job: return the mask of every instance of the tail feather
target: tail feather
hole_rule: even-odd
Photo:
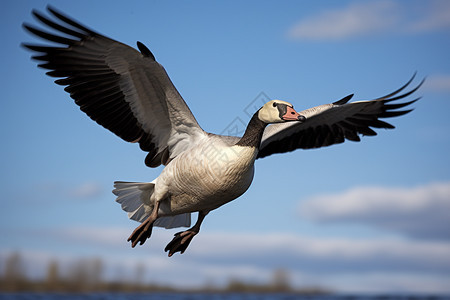
[[[113,193],[117,196],[116,202],[120,203],[123,210],[127,212],[130,219],[140,222],[143,222],[148,215],[144,205],[145,201],[149,199],[154,189],[154,183],[125,182],[118,181],[114,182],[114,188]]]
[[[116,202],[120,203],[123,210],[128,213],[128,217],[133,220],[140,222],[143,222],[150,214],[153,204],[149,203],[149,200],[154,190],[155,184],[154,182],[147,183],[115,181],[114,186],[115,190],[111,191],[117,196]],[[169,229],[179,227],[190,227],[191,219],[190,213],[186,213],[181,215],[169,216],[164,216],[159,218],[155,221],[154,226],[163,227]]]
[[[191,223],[191,214],[189,213],[179,214],[181,215],[172,216],[160,217],[155,221],[154,226],[161,227],[168,229],[180,227],[189,227]]]

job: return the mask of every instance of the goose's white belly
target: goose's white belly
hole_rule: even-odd
[[[161,202],[160,209],[163,214],[176,214],[203,210],[210,211],[242,195],[248,188],[252,181],[254,173],[254,163],[257,153],[256,149],[251,147],[231,146],[221,143],[209,141],[211,143],[198,145],[189,151],[181,154],[168,164],[156,181],[156,191],[161,194],[165,193],[166,199]]]

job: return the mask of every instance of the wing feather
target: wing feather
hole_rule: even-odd
[[[200,127],[192,113],[174,86],[163,67],[157,62],[149,49],[138,41],[138,47],[141,52],[121,43],[106,37],[86,27],[50,7],[46,7],[51,15],[47,17],[34,9],[33,14],[47,29],[43,29],[27,24],[23,25],[26,30],[48,43],[44,45],[23,44],[23,46],[34,52],[32,58],[40,62],[39,67],[49,70],[46,74],[58,78],[55,83],[63,86],[83,112],[95,121],[128,142],[138,142],[142,150],[149,152],[145,161],[148,166],[154,167],[164,164],[194,144],[199,139],[206,135]]]
[[[323,147],[332,145],[342,143],[346,140],[356,141],[360,141],[360,135],[367,136],[374,136],[378,134],[372,128],[384,128],[391,129],[395,127],[379,118],[390,118],[400,116],[409,113],[413,109],[405,110],[396,110],[409,106],[421,98],[405,102],[397,103],[390,102],[405,98],[416,92],[419,87],[423,84],[424,79],[414,88],[407,92],[400,94],[406,88],[409,86],[415,77],[415,73],[408,82],[395,91],[382,97],[373,100],[365,101],[348,102],[353,95],[350,95],[334,103],[322,105],[305,110],[299,113],[307,118],[303,123],[297,122],[281,123],[268,126],[264,132],[259,151],[258,159],[276,153],[282,153],[292,151],[296,149],[309,149]]]

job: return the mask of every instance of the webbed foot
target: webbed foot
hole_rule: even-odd
[[[154,220],[150,215],[143,223],[137,227],[129,237],[126,242],[131,241],[132,243],[132,249],[136,246],[139,241],[140,245],[144,244],[147,239],[150,238],[152,231]]]
[[[165,247],[164,251],[167,252],[169,251],[168,256],[171,257],[174,253],[179,252],[183,254],[189,245],[193,238],[198,232],[192,231],[193,230],[189,230],[185,231],[176,233],[172,241]]]

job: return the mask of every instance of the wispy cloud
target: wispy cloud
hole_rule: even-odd
[[[410,240],[398,238],[325,238],[277,232],[267,233],[245,233],[203,232],[196,237],[185,254],[168,258],[162,251],[165,245],[172,237],[172,231],[154,230],[152,238],[142,247],[131,249],[123,237],[129,233],[127,229],[122,228],[75,227],[71,228],[61,228],[51,232],[51,236],[61,238],[61,242],[71,249],[76,245],[72,255],[79,257],[80,246],[85,254],[90,246],[95,248],[94,253],[101,253],[105,264],[105,270],[123,270],[123,274],[133,274],[133,269],[141,263],[150,271],[145,280],[181,286],[201,285],[208,281],[217,284],[224,284],[231,278],[255,282],[267,282],[271,280],[274,270],[280,268],[288,270],[294,286],[316,285],[343,291],[423,291],[450,291],[447,284],[450,277],[450,243],[446,242]],[[45,266],[39,258],[39,267]],[[62,259],[68,262],[67,253]],[[35,256],[31,250],[28,255]],[[49,259],[55,256],[48,254]],[[43,253],[38,257],[46,257]]]
[[[69,186],[66,184],[55,182],[45,182],[35,186],[36,192],[39,195],[43,198],[50,199],[88,199],[98,197],[104,190],[103,186],[97,182],[86,182]]]
[[[428,77],[424,84],[424,88],[428,90],[440,92],[449,92],[450,90],[450,75],[438,74],[440,75],[436,75]]]
[[[377,34],[414,34],[428,32],[445,28],[450,28],[450,3],[444,0],[440,0],[421,2],[405,2],[386,0],[385,1],[355,2],[346,7],[323,11],[309,17],[301,20],[287,31],[287,36],[292,39],[301,40],[341,40],[364,36],[369,36]]]
[[[333,10],[324,11],[314,16],[302,20],[288,31],[288,36],[295,39],[311,39],[315,40],[328,39],[340,39],[363,35],[382,31],[387,29],[396,23],[397,17],[394,12],[395,4],[390,1],[378,1],[366,3],[355,3],[345,8]]]
[[[436,183],[410,188],[374,187],[357,187],[338,194],[322,195],[307,199],[300,204],[300,211],[303,216],[322,223],[341,223],[356,222],[402,233],[413,237],[450,239],[450,182]]]
[[[450,28],[450,2],[446,0],[437,0],[433,1],[426,1],[424,7],[421,7],[421,14],[415,20],[410,22],[406,24],[406,30],[414,33],[427,32],[441,29],[446,28]]]
[[[72,197],[77,198],[91,198],[95,197],[99,195],[103,192],[103,189],[101,185],[96,182],[87,182],[74,187],[75,188],[67,189],[67,194]]]

